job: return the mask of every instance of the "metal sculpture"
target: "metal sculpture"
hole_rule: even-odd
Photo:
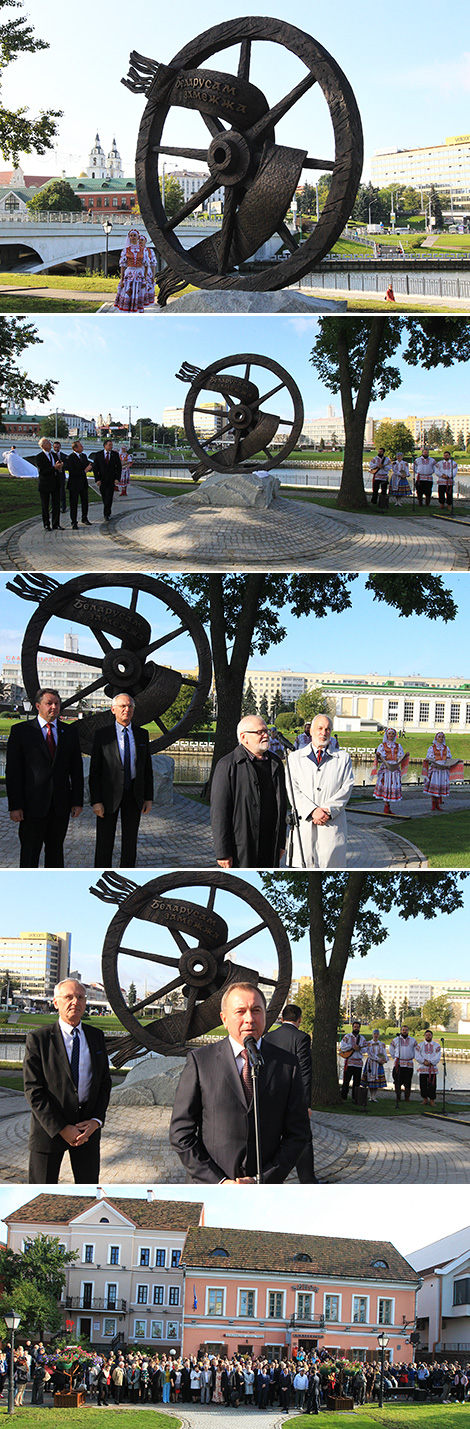
[[[118,903],[118,909],[108,928],[103,947],[102,974],[107,997],[116,1015],[130,1036],[110,1044],[115,1066],[121,1066],[143,1048],[167,1055],[183,1055],[194,1040],[210,1032],[220,1024],[220,1002],[223,991],[234,981],[249,981],[265,990],[273,989],[267,1008],[267,1027],[271,1026],[281,1011],[289,991],[292,973],[290,946],[284,926],[271,905],[257,889],[240,878],[221,871],[208,872],[169,873],[140,886],[119,874],[107,872],[90,891],[104,902]],[[121,990],[119,958],[144,960],[154,973],[155,964],[173,970],[169,980],[130,1008]],[[271,937],[280,972],[277,979],[232,961],[230,955],[243,943],[267,932]],[[231,894],[254,911],[259,920],[244,931],[230,938],[227,923],[214,909],[217,890]],[[149,952],[123,942],[132,919],[159,926],[155,944],[159,951]],[[186,1000],[186,1005],[151,1022],[140,1022],[139,1015],[147,1007],[170,997],[177,992]],[[204,888],[208,890],[206,902],[198,903],[166,895],[178,889]],[[241,909],[237,906],[235,926],[239,925]],[[171,956],[174,943],[180,956]]]
[[[89,655],[67,651],[67,659],[96,671],[96,676],[86,686],[78,687],[61,703],[62,713],[99,689],[110,698],[119,691],[131,694],[135,701],[134,722],[140,726],[154,721],[162,733],[149,744],[152,752],[163,750],[189,732],[200,715],[211,686],[212,664],[209,643],[202,625],[182,596],[162,581],[146,575],[79,575],[61,585],[49,574],[16,575],[6,587],[25,600],[38,603],[38,608],[25,630],[21,655],[23,683],[32,704],[42,680],[38,659],[41,653],[64,658],[64,650],[44,641],[43,636],[50,621],[60,619],[86,626],[95,638],[98,653]],[[197,674],[191,676],[155,663],[150,657],[183,633],[190,636],[194,646]],[[155,640],[151,640],[151,625],[136,609],[140,592],[147,593],[179,619],[177,626]],[[92,714],[85,711],[79,722],[80,742],[83,753],[90,753],[95,731],[110,721],[109,710]],[[194,690],[189,707],[171,728],[166,725],[163,717],[184,685]],[[117,587],[130,592],[129,605],[119,604],[85,592]]]
[[[198,467],[191,470],[194,481],[209,471],[240,473],[256,470],[270,470],[281,463],[294,448],[302,429],[304,412],[301,394],[294,380],[276,361],[254,354],[237,354],[214,363],[204,370],[184,362],[177,378],[191,384],[184,408],[185,434],[196,455],[201,459]],[[261,409],[262,405],[283,389],[291,400],[293,409],[290,416],[285,418]],[[194,415],[215,416],[220,423],[211,435],[201,440],[196,433]],[[279,380],[261,395],[257,383],[264,374],[256,372],[257,382],[253,380],[252,368],[266,369]],[[219,392],[226,410],[218,411],[206,403],[201,406],[201,393]],[[269,451],[269,445],[274,439],[280,426],[290,428],[275,452]],[[233,442],[220,450],[220,438],[233,433]],[[225,369],[242,367],[242,376]]]
[[[145,93],[149,99],[141,122],[136,153],[136,186],[141,213],[152,240],[167,268],[157,277],[160,305],[165,305],[169,297],[190,283],[200,288],[276,290],[298,281],[331,250],[350,216],[362,172],[363,142],[360,116],[351,86],[333,57],[311,36],[286,22],[258,16],[227,20],[204,32],[179,51],[169,64],[161,64],[132,51],[128,77],[122,81],[133,93]],[[316,82],[320,86],[329,108],[335,140],[335,159],[310,157],[304,142],[297,148],[276,143],[275,127]],[[307,71],[293,89],[271,106],[262,91],[250,81],[253,42],[271,42],[282,46],[303,63]],[[303,171],[332,172],[331,190],[314,231],[300,248],[285,220]],[[210,176],[173,217],[166,213],[160,187],[158,163],[160,154],[206,163]],[[220,188],[225,189],[221,230],[186,250],[175,233],[178,225]],[[174,105],[193,110],[192,131],[197,113],[210,133],[209,147],[185,147],[166,143],[163,134],[165,123]],[[255,273],[241,268],[275,233],[290,255],[283,261],[258,266]],[[235,45],[240,45],[237,74],[203,68],[208,58]]]

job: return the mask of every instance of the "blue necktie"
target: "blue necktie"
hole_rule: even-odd
[[[124,732],[124,789],[129,790],[131,786],[131,769],[130,744],[128,731],[125,727]]]
[[[73,1039],[71,1061],[71,1071],[74,1083],[78,1092],[79,1072],[80,1044],[80,1037],[78,1028],[73,1028]]]

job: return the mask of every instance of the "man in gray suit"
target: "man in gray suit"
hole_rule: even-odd
[[[95,868],[112,865],[113,850],[118,813],[121,812],[121,867],[135,867],[137,840],[141,814],[149,813],[153,798],[153,776],[148,731],[132,723],[135,702],[129,694],[119,693],[112,701],[113,720],[96,731],[91,754],[89,777],[90,799],[97,820],[95,858]]]

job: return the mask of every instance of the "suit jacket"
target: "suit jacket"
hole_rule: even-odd
[[[6,782],[9,810],[23,809],[25,818],[47,816],[52,803],[60,816],[68,814],[72,806],[83,806],[83,768],[80,750],[77,724],[68,725],[57,720],[58,737],[55,756],[52,762],[37,718],[32,721],[13,725],[8,739],[6,765]]]
[[[284,1022],[278,1027],[266,1034],[268,1040],[276,1045],[285,1048],[297,1057],[301,1069],[302,1079],[307,1106],[311,1107],[312,1075],[311,1046],[311,1039],[309,1035],[297,1027],[292,1023]]]
[[[221,758],[217,764],[212,780],[211,799],[211,821],[216,859],[232,858],[235,867],[256,867],[258,863],[258,847],[260,823],[260,791],[254,763],[250,758],[244,746],[240,744],[228,755]],[[277,822],[273,837],[275,865],[279,863],[280,850],[285,847],[286,805],[285,777],[282,760],[276,755],[270,752],[268,756],[277,804]]]
[[[25,1095],[32,1112],[30,1143],[36,1151],[48,1151],[50,1139],[60,1134],[65,1125],[96,1116],[103,1124],[111,1090],[111,1080],[104,1036],[100,1029],[82,1023],[82,1028],[90,1051],[92,1066],[92,1080],[87,1103],[80,1107],[60,1027],[59,1022],[28,1031],[23,1067]]]
[[[49,460],[49,455],[40,449],[35,461],[38,471],[39,480],[38,482],[39,490],[54,492],[60,488],[60,482],[61,472],[56,470],[54,460]]]
[[[114,813],[120,806],[124,790],[124,771],[117,740],[114,716],[111,722],[95,732],[91,755],[89,775],[90,800],[92,805],[102,802],[106,813]],[[133,783],[133,790],[136,801],[140,810],[145,800],[153,800],[153,775],[148,730],[133,724],[131,726],[135,741],[136,751],[136,771]]]
[[[85,489],[87,486],[87,478],[85,469],[88,465],[88,459],[84,453],[80,454],[73,452],[66,458],[65,469],[68,475],[68,485],[75,485],[80,489]]]
[[[211,1045],[190,1051],[178,1085],[170,1127],[170,1140],[192,1179],[200,1183],[220,1183],[223,1179],[256,1174],[256,1161],[253,1104],[248,1108],[230,1042],[228,1036]],[[264,1040],[262,1046],[264,1062],[259,1074],[261,1157],[264,1180],[273,1183],[282,1183],[299,1158],[310,1136],[309,1120],[300,1071],[296,1058],[291,1053]]]
[[[120,480],[122,468],[122,464],[118,453],[113,450],[110,454],[110,460],[108,464],[105,460],[105,455],[104,450],[97,453],[94,459],[93,466],[94,478],[101,483],[102,487],[109,485],[114,486],[114,483]]]

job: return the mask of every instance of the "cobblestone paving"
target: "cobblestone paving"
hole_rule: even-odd
[[[467,1183],[470,1179],[470,1126],[439,1120],[433,1121],[419,1114],[404,1117],[398,1112],[390,1121],[358,1112],[355,1116],[314,1112],[311,1119],[316,1173],[320,1181],[339,1184],[355,1182],[377,1184],[425,1184]],[[169,1146],[168,1136],[171,1108],[138,1108],[138,1124],[130,1109],[111,1106],[108,1111],[102,1145],[101,1178],[104,1183],[153,1184],[180,1184],[185,1182],[185,1170]],[[27,1176],[27,1146],[29,1119],[21,1093],[0,1093],[0,1124],[3,1154],[0,1180],[25,1184]],[[60,1176],[60,1185],[71,1181],[67,1155]],[[296,1174],[292,1173],[288,1181],[297,1182]],[[15,1096],[19,1110],[15,1115]]]
[[[470,570],[470,528],[458,523],[451,527],[424,515],[413,522],[404,516],[388,522],[386,516],[369,512],[366,517],[278,497],[267,511],[193,508],[177,507],[169,497],[157,496],[134,484],[125,503],[116,498],[110,523],[100,522],[101,507],[91,507],[92,526],[72,531],[67,514],[65,530],[45,533],[39,517],[11,528],[0,537],[0,570],[114,571],[147,570],[185,571],[215,569],[259,570],[261,564],[271,570],[387,570]]]
[[[153,811],[141,820],[138,844],[137,867],[162,868],[208,868],[216,866],[210,824],[210,814],[207,806],[189,799],[175,790],[173,806]],[[347,868],[419,868],[427,865],[418,852],[398,828],[390,831],[382,825],[381,819],[372,819],[353,813],[348,821]],[[94,868],[95,819],[90,807],[86,806],[79,818],[70,822],[65,845],[65,868]],[[17,827],[9,818],[6,800],[0,801],[0,868],[17,868],[19,860],[19,845]],[[120,845],[118,827],[114,855],[114,867],[119,867]]]

